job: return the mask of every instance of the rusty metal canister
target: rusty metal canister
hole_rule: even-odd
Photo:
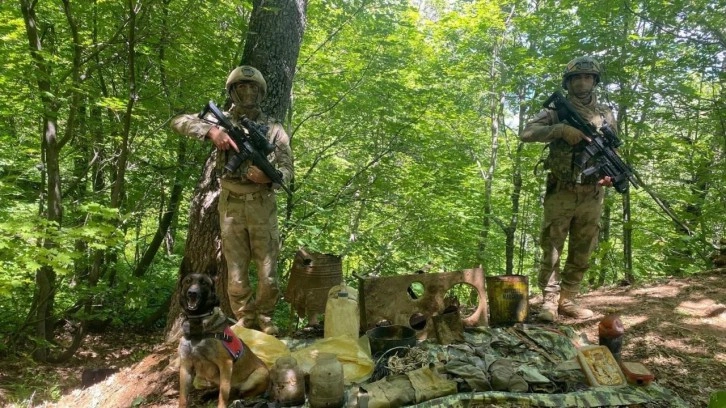
[[[501,325],[510,325],[524,322],[528,315],[528,280],[527,276],[519,275],[502,275],[498,276],[486,276],[486,288],[490,314],[490,325],[494,326]]]
[[[293,264],[290,270],[290,275],[285,294],[285,298],[292,305],[299,316],[309,316],[316,313],[324,313],[329,291],[332,287],[342,282],[342,257],[337,255],[321,253],[300,249],[296,254],[293,260]]]

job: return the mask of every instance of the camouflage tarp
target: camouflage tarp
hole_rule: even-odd
[[[403,372],[391,371],[384,381],[378,381],[378,386],[371,380],[368,387],[362,384],[349,388],[347,407],[366,406],[365,402],[357,399],[369,388],[367,400],[377,407],[397,407],[406,406],[428,408],[469,407],[473,408],[504,407],[599,407],[636,406],[642,408],[688,407],[686,403],[673,392],[654,382],[647,386],[589,387],[576,359],[578,347],[589,345],[587,339],[566,326],[561,327],[518,324],[514,327],[501,328],[481,327],[466,330],[463,342],[442,346],[429,340],[419,343],[412,351],[417,350],[422,357],[418,367],[442,366],[448,378],[457,382],[458,393],[421,402],[415,405],[414,400],[420,400],[407,373],[417,368],[410,368]],[[509,392],[495,390],[498,384],[506,384],[493,368],[495,363],[504,359],[512,363],[513,373],[518,385],[525,379],[530,392]],[[399,389],[382,389],[379,385],[387,383]]]
[[[631,386],[615,388],[603,387],[563,394],[512,393],[491,391],[491,392],[460,393],[420,403],[412,406],[422,408],[454,408],[516,407],[583,407],[644,406],[680,408],[689,406],[672,392],[654,383],[648,386]]]
[[[586,384],[585,376],[576,363],[577,347],[588,345],[587,339],[578,335],[569,327],[556,328],[549,326],[519,325],[515,327],[503,328],[481,327],[465,332],[465,342],[444,346],[427,341],[418,345],[428,351],[429,363],[443,362],[452,379],[458,380],[460,389],[471,390],[411,405],[417,407],[591,407],[620,406],[661,407],[683,407],[687,406],[677,395],[654,382],[648,386],[590,387]],[[506,379],[497,378],[494,370],[495,362],[505,360],[513,362],[518,385],[523,377],[529,385],[530,393],[502,391],[501,384],[507,384]]]

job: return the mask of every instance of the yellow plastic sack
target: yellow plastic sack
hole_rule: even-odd
[[[279,357],[289,355],[290,351],[285,343],[275,337],[259,331],[235,325],[232,330],[252,351],[256,355],[265,363],[269,369]]]
[[[316,356],[320,353],[331,353],[336,354],[338,359],[343,367],[345,383],[348,385],[354,383],[360,383],[370,378],[374,368],[374,363],[370,356],[359,344],[358,340],[344,335],[321,339],[306,347],[296,350],[291,353],[293,357],[297,360],[299,367],[308,374],[315,363]]]

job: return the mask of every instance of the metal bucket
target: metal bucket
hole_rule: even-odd
[[[521,275],[503,275],[499,276],[486,276],[486,288],[490,314],[490,325],[494,326],[507,325],[511,325],[524,322],[528,314],[528,277]]]
[[[292,304],[299,316],[304,316],[313,313],[324,313],[329,291],[333,286],[339,285],[342,281],[342,256],[314,252],[301,249],[296,253],[291,270],[285,294],[286,300]]]
[[[401,325],[392,325],[373,328],[366,333],[369,340],[372,356],[375,358],[392,349],[406,347],[412,347],[417,344],[416,331],[409,327]]]

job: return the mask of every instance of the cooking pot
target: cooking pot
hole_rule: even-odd
[[[415,346],[417,342],[415,330],[407,326],[399,325],[391,325],[372,328],[367,333],[370,344],[372,357],[377,357],[390,350],[397,347],[411,347]]]

